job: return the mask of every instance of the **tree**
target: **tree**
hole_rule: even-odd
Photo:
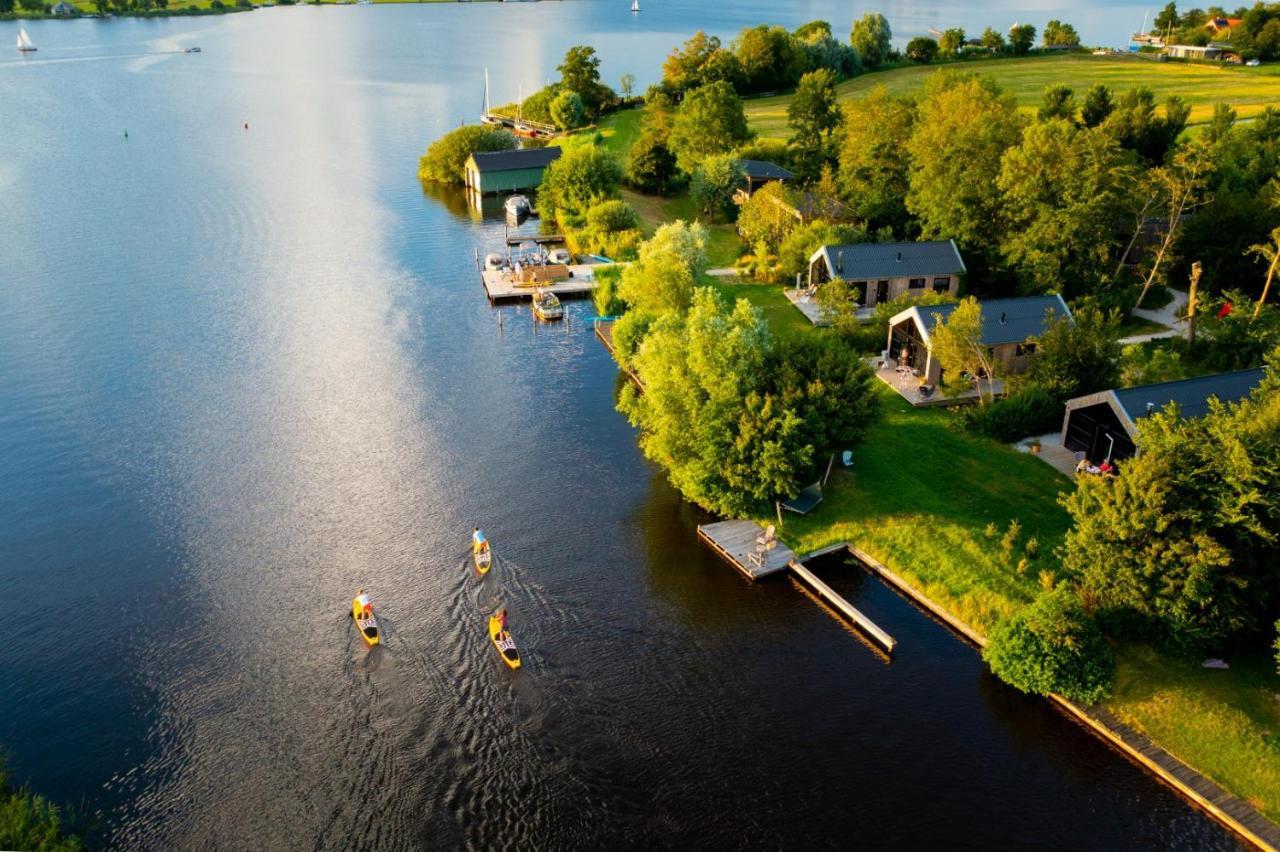
[[[555,217],[562,223],[583,216],[588,208],[599,201],[617,197],[622,176],[622,169],[617,159],[612,153],[592,145],[581,145],[569,149],[546,167],[538,193],[539,208],[548,211],[555,211]]]
[[[1075,308],[1074,319],[1061,316],[1054,318],[1035,342],[1036,347],[1027,376],[1030,382],[1049,391],[1059,402],[1114,387],[1118,381],[1118,371],[1120,314],[1116,311],[1104,312],[1095,301],[1088,300]]]
[[[582,98],[577,92],[565,89],[561,91],[553,100],[550,106],[550,113],[556,128],[563,130],[575,129],[583,125],[585,112]]]
[[[911,158],[906,208],[919,219],[923,236],[930,239],[955,239],[962,249],[989,256],[996,248],[1001,206],[997,183],[1005,150],[1019,143],[1022,125],[1014,99],[989,80],[968,75],[942,74],[927,79],[907,151]]]
[[[12,13],[15,7],[15,0],[0,0],[0,14],[8,14]]]
[[[1271,231],[1269,242],[1250,246],[1248,252],[1262,258],[1267,264],[1267,272],[1263,288],[1252,316],[1254,320],[1258,319],[1265,303],[1278,266],[1280,262],[1280,226]]]
[[[1063,84],[1051,84],[1045,88],[1041,106],[1038,112],[1038,118],[1042,121],[1054,119],[1062,119],[1073,122],[1076,114],[1076,105],[1073,91],[1070,87]]]
[[[938,45],[941,55],[949,57],[955,57],[964,45],[966,40],[966,35],[964,30],[960,28],[949,28],[943,32],[942,36],[938,39]]]
[[[1003,52],[1006,46],[1004,36],[997,30],[991,27],[987,27],[983,32],[981,38],[981,42],[984,47],[993,52]]]
[[[599,67],[600,61],[593,46],[578,45],[570,48],[566,53],[563,62],[557,69],[561,74],[561,88],[579,93],[590,115],[596,115],[604,100],[603,87],[600,81]]]
[[[1163,200],[1166,214],[1164,230],[1135,306],[1140,307],[1152,285],[1162,278],[1166,263],[1170,261],[1172,250],[1184,225],[1184,220],[1188,213],[1205,203],[1204,193],[1212,166],[1210,154],[1203,145],[1191,145],[1177,154],[1168,166],[1153,170],[1150,174],[1159,197]]]
[[[922,64],[927,64],[937,58],[939,51],[939,44],[931,38],[923,36],[919,36],[909,40],[904,53],[910,60]]]
[[[864,66],[868,68],[875,68],[887,60],[891,49],[892,33],[888,22],[884,15],[872,12],[866,14],[854,23],[851,34],[851,44],[858,53]]]
[[[1174,405],[1138,420],[1140,455],[1125,461],[1116,476],[1081,478],[1075,491],[1060,498],[1074,522],[1063,544],[1063,567],[1076,578],[1083,594],[1118,627],[1154,638],[1171,638],[1198,650],[1218,647],[1235,638],[1256,634],[1274,617],[1278,593],[1273,570],[1280,556],[1275,535],[1280,514],[1280,479],[1273,474],[1280,459],[1280,400],[1275,373],[1271,372],[1247,400],[1225,405],[1214,399],[1203,416],[1185,420]]]
[[[791,211],[791,192],[782,182],[772,181],[754,192],[743,206],[738,217],[738,231],[746,245],[753,246],[763,243],[771,252],[775,252],[783,240],[799,223]]]
[[[1109,694],[1114,674],[1114,660],[1099,628],[1085,611],[1076,595],[1068,588],[1061,586],[1042,593],[1033,604],[1000,622],[992,633],[989,644],[983,651],[983,658],[998,677],[1021,691],[1036,694],[1058,693],[1071,700],[1091,704],[1100,701]]]
[[[721,42],[719,38],[699,30],[680,47],[672,50],[663,64],[663,80],[677,93],[700,86],[707,82],[702,73],[702,69],[714,53],[721,49]]]
[[[838,184],[856,214],[874,228],[887,225],[900,234],[905,230],[909,217],[905,203],[907,193],[910,158],[907,153],[907,144],[915,129],[916,105],[909,99],[892,96],[883,85],[877,85],[867,96],[849,104],[846,111],[845,135],[839,158]]]
[[[658,134],[644,131],[629,150],[626,171],[626,179],[629,185],[644,192],[656,194],[663,194],[669,190],[677,174],[676,158]]]
[[[1027,125],[1021,143],[1005,152],[997,181],[1005,226],[1000,242],[1001,257],[1019,273],[1021,290],[1033,293],[1060,291],[1073,295],[1096,294],[1108,283],[1112,254],[1119,237],[1117,226],[1130,213],[1139,187],[1139,173],[1132,154],[1121,149],[1113,137],[1096,130],[1082,130],[1064,120],[1056,119]]]
[[[706,158],[694,173],[690,187],[690,194],[701,212],[709,214],[714,219],[731,220],[735,210],[734,193],[746,186],[746,179],[735,153],[713,155]]]
[[[751,91],[762,91],[792,85],[800,76],[804,67],[805,57],[797,48],[789,32],[780,26],[760,25],[742,30],[732,46],[733,52],[741,64],[746,90]]]
[[[856,73],[861,67],[861,62],[856,51],[850,46],[836,39],[828,22],[817,20],[801,26],[793,32],[793,39],[797,48],[804,56],[803,70],[807,72],[825,68],[841,75]]]
[[[1079,36],[1073,25],[1054,19],[1047,23],[1042,35],[1044,46],[1056,46],[1079,47],[1080,43]]]
[[[431,145],[424,156],[420,158],[419,180],[461,184],[465,181],[464,167],[467,159],[473,152],[483,152],[511,150],[516,147],[516,139],[508,130],[481,125],[468,125],[450,131]]]
[[[985,406],[994,396],[995,363],[983,338],[983,321],[980,304],[972,297],[965,297],[944,321],[941,317],[937,317],[932,334],[932,354],[938,361],[945,372],[956,378],[963,372],[978,377],[979,402]],[[985,383],[986,393],[981,392]]]
[[[1164,34],[1168,33],[1179,26],[1179,16],[1175,2],[1169,2],[1155,18],[1153,23],[1154,27],[1153,32]]]
[[[1011,52],[1016,55],[1026,55],[1035,43],[1036,28],[1029,24],[1012,26],[1009,33],[1009,44]]]
[[[728,152],[751,138],[741,99],[725,81],[716,81],[688,92],[675,113],[669,144],[681,170],[691,173],[710,155]]]
[[[1134,151],[1151,165],[1162,164],[1185,128],[1189,115],[1189,107],[1180,97],[1170,96],[1165,103],[1165,116],[1157,116],[1154,93],[1148,88],[1131,89],[1120,98],[1102,126],[1118,140],[1122,146]]]
[[[831,136],[842,120],[836,97],[836,74],[826,68],[806,73],[801,79],[788,108],[788,122],[793,132],[791,143],[795,151],[795,161],[801,175],[810,178],[816,177],[829,156]]]
[[[629,72],[623,74],[620,79],[620,90],[621,94],[627,97],[631,97],[636,80],[635,75]]]
[[[1105,84],[1097,83],[1088,90],[1081,112],[1081,122],[1085,127],[1092,128],[1102,125],[1110,115],[1114,108],[1111,91]]]
[[[784,280],[790,281],[807,269],[809,257],[821,246],[851,244],[869,241],[869,236],[865,230],[852,225],[838,224],[822,220],[815,220],[805,224],[796,224],[781,241],[776,250],[780,270]]]

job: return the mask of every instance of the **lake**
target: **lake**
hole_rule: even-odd
[[[486,64],[499,100],[542,84],[571,43],[595,44],[610,82],[628,70],[650,83],[666,51],[698,26],[728,35],[744,24],[828,16],[847,31],[849,4],[649,3],[633,18],[625,3],[570,2],[270,9],[221,17],[29,23],[36,55],[0,61],[0,532],[0,586],[17,615],[0,625],[0,739],[14,777],[92,817],[97,840],[117,848],[828,848],[867,847],[1236,848],[1232,837],[1054,709],[999,684],[970,649],[858,568],[830,559],[815,569],[900,641],[889,663],[787,580],[748,585],[695,539],[700,513],[683,503],[642,455],[614,403],[618,372],[590,333],[590,305],[574,302],[563,325],[535,326],[526,307],[492,308],[484,299],[472,258],[501,242],[503,222],[471,213],[453,192],[423,191],[414,174],[426,142],[478,113]],[[972,29],[1055,13],[903,4],[888,9],[898,35],[957,21]],[[1123,41],[1141,9],[1091,3],[1062,12],[1089,39]],[[484,615],[506,604],[527,665],[509,673],[485,641]],[[352,630],[348,606],[357,586],[368,588],[384,622],[386,644],[370,652]],[[476,523],[490,534],[499,563],[483,583],[467,569],[467,537]]]

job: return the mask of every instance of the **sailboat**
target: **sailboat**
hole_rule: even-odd
[[[32,42],[25,28],[20,27],[17,36],[17,50],[24,53],[29,52],[35,52],[37,49]]]
[[[631,12],[636,13],[640,12],[639,0],[632,0],[631,7]]]
[[[486,66],[484,73],[484,94],[481,118],[483,124],[502,126],[503,122],[499,117],[491,113],[490,104],[490,91],[488,70]]]

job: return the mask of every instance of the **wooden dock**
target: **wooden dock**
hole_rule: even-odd
[[[531,300],[535,289],[553,293],[562,298],[588,298],[597,285],[594,275],[594,265],[569,265],[571,277],[556,281],[540,283],[536,286],[521,283],[510,271],[482,270],[481,275],[487,296],[493,302],[521,300]]]
[[[832,589],[798,560],[792,559],[788,566],[796,577],[841,614],[874,640],[888,653],[892,653],[896,645],[896,640],[873,622],[860,611]]]
[[[720,555],[732,564],[749,579],[755,580],[788,570],[789,562],[795,560],[795,553],[780,542],[761,552],[757,552],[757,538],[764,534],[764,529],[751,521],[726,521],[698,526],[697,531],[700,538],[706,542]]]

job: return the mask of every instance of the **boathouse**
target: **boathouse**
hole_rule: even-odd
[[[1192,418],[1201,416],[1209,410],[1210,400],[1215,398],[1225,403],[1237,401],[1247,396],[1263,379],[1264,369],[1257,368],[1122,389],[1113,389],[1069,400],[1066,404],[1062,432],[1063,446],[1095,463],[1126,459],[1139,453],[1137,421],[1175,402],[1182,417]]]
[[[860,305],[867,308],[909,293],[922,293],[927,290],[954,295],[958,293],[962,276],[967,270],[954,241],[936,241],[824,245],[810,256],[808,266],[808,283],[811,289],[836,278],[851,283],[859,294]]]
[[[998,376],[1019,374],[1026,370],[1035,347],[1034,340],[1042,334],[1053,320],[1059,317],[1071,318],[1071,312],[1060,295],[1050,295],[988,300],[980,303],[983,325],[982,341],[989,349]],[[887,361],[893,366],[908,369],[924,383],[935,387],[943,381],[943,370],[932,352],[932,334],[938,321],[944,322],[959,305],[955,303],[927,306],[915,305],[893,316],[889,323],[887,343]]]
[[[541,183],[544,171],[549,164],[559,158],[562,152],[558,146],[493,152],[473,152],[465,162],[465,184],[469,191],[482,195],[535,189]]]

